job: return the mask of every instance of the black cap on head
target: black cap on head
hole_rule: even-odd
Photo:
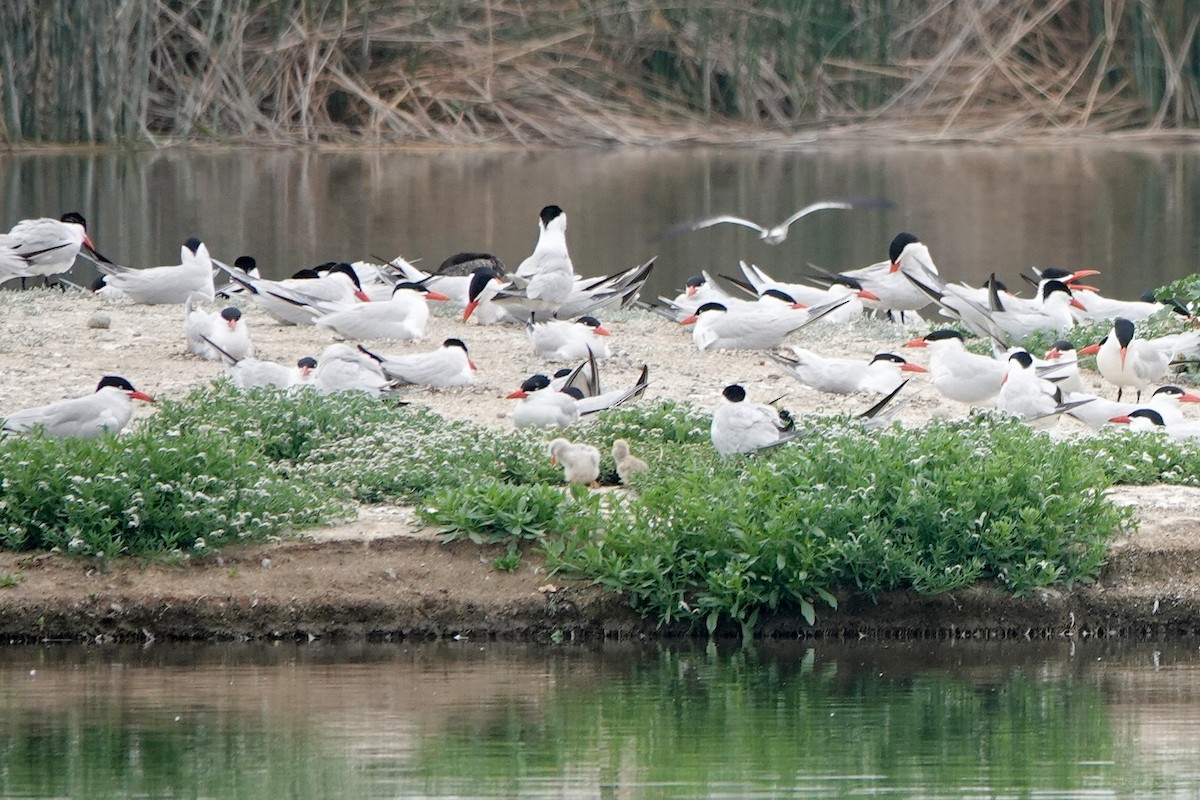
[[[497,272],[489,267],[481,267],[474,271],[468,285],[468,300],[472,301],[476,300],[490,282],[498,278]]]
[[[1141,408],[1130,412],[1128,416],[1131,418],[1143,418],[1148,420],[1153,424],[1157,426],[1165,426],[1165,423],[1160,413],[1155,410],[1147,408]]]
[[[131,383],[121,376],[103,376],[97,387],[97,391],[107,387],[111,387],[120,389],[124,391],[131,392],[135,391]]]
[[[592,328],[597,328],[601,327],[600,321],[591,315],[579,317],[576,321],[576,323],[585,325]]]
[[[408,282],[407,281],[396,284],[393,289],[393,294],[401,290],[407,290],[420,292],[424,293],[429,291],[427,287],[420,283]]]
[[[87,224],[85,218],[78,212],[68,212],[63,214],[60,220],[60,222],[77,224],[81,225],[86,232],[87,228]]]
[[[701,314],[707,311],[719,311],[724,312],[728,310],[723,304],[714,302],[703,303],[696,311],[696,314]]]
[[[1052,343],[1051,347],[1061,353],[1070,352],[1075,350],[1074,346],[1070,341],[1063,339],[1064,340],[1059,340]]]
[[[292,274],[291,278],[296,279],[316,279],[320,278],[319,272],[311,268],[304,268]]]
[[[338,263],[329,269],[330,273],[338,272],[346,274],[350,277],[356,287],[361,290],[361,284],[358,275],[351,265],[347,263]]]
[[[765,290],[760,297],[765,297],[769,296],[783,301],[789,304],[795,304],[796,302],[792,296],[785,292],[776,288]]]
[[[318,363],[315,357],[307,356],[300,358],[297,362],[297,366],[301,368],[309,368],[311,369],[316,367]]]
[[[1152,396],[1164,395],[1165,396],[1180,396],[1186,393],[1184,391],[1181,387],[1173,385],[1166,385],[1161,387],[1160,387],[1153,392]]]
[[[233,266],[246,272],[251,272],[257,268],[256,260],[252,257],[247,255],[236,257]]]
[[[1054,279],[1044,281],[1042,285],[1042,296],[1043,300],[1049,298],[1053,293],[1058,292],[1066,293],[1070,297],[1071,291],[1069,287],[1061,281]]]
[[[539,217],[543,226],[548,225],[551,221],[564,213],[562,209],[556,205],[548,205],[541,210]]]
[[[896,263],[899,259],[905,247],[912,243],[919,241],[918,237],[909,232],[901,232],[894,237],[889,246],[889,258],[892,263]]]
[[[535,374],[523,381],[520,388],[527,393],[536,391],[547,388],[550,384],[550,380],[543,374]]]
[[[1121,347],[1126,348],[1135,336],[1135,328],[1134,323],[1127,319],[1123,318],[1115,318],[1113,326],[1113,330]]]
[[[554,373],[554,378],[562,378],[567,376],[573,372],[573,368],[565,367],[558,370]]]
[[[1009,356],[1009,361],[1015,361],[1021,364],[1023,368],[1029,369],[1032,366],[1033,360],[1030,354],[1023,350],[1018,350]]]
[[[703,285],[707,282],[703,274],[697,274],[687,279],[685,286],[690,287],[698,287]]]
[[[239,308],[230,306],[225,308],[220,312],[220,316],[227,321],[232,320],[240,320],[242,313]]]
[[[958,331],[950,329],[940,329],[930,333],[923,338],[927,341],[936,341],[954,339],[961,341],[965,341],[964,336]]]
[[[455,338],[447,338],[443,343],[443,347],[456,347],[460,348],[465,352],[469,351],[466,345],[462,340]]]
[[[902,364],[907,363],[906,359],[895,354],[885,352],[874,355],[870,363],[882,361],[898,364]]]
[[[202,243],[201,240],[195,237],[190,237],[184,242],[184,246],[194,254],[196,254]]]
[[[746,392],[744,388],[737,384],[732,384],[725,387],[722,393],[723,397],[731,402],[741,402],[745,400],[746,396]]]
[[[1074,271],[1068,271],[1060,268],[1050,267],[1044,267],[1037,271],[1041,280],[1056,280],[1061,281],[1074,275]]]

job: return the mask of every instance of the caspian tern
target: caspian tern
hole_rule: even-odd
[[[210,303],[214,298],[213,262],[206,247],[199,239],[192,237],[185,242],[180,251],[181,263],[175,266],[165,266],[137,269],[106,263],[94,262],[103,273],[103,286],[96,290],[100,295],[105,293],[104,287],[111,287],[114,292],[140,304],[183,304],[193,295]]]
[[[137,390],[124,378],[117,376],[105,376],[100,380],[95,392],[84,397],[64,400],[15,412],[5,419],[0,430],[7,433],[37,433],[56,438],[95,438],[106,432],[116,433],[123,429],[132,416],[132,399],[154,402],[151,396]]]
[[[1001,384],[1008,369],[1007,363],[988,356],[974,354],[965,349],[965,342],[961,333],[947,328],[907,342],[904,347],[925,347],[929,349],[930,359],[928,370],[934,387],[946,397],[959,402],[978,405],[992,405],[1001,388]]]
[[[436,388],[468,385],[472,382],[476,367],[469,357],[466,344],[458,338],[447,338],[438,349],[427,352],[394,356],[383,356],[375,354],[360,345],[359,350],[378,362],[385,376],[398,384],[426,386]]]
[[[556,204],[543,207],[539,215],[539,239],[532,254],[521,263],[511,280],[497,291],[493,300],[519,319],[527,319],[530,313],[552,314],[570,295],[575,283],[575,272],[569,255],[565,236],[567,221],[566,214]],[[473,308],[469,306],[464,319],[470,316]]]
[[[593,446],[580,443],[573,443],[564,438],[556,438],[549,444],[548,449],[552,465],[563,465],[565,482],[597,486],[600,470],[600,452]]]
[[[512,317],[506,309],[500,305],[492,302],[497,292],[506,285],[502,278],[490,267],[481,267],[476,269],[468,279],[467,298],[462,318],[464,322],[473,317],[479,325],[491,325],[503,322],[512,321]],[[459,277],[444,279],[458,281]]]
[[[244,273],[217,262],[217,266],[228,273],[234,282],[245,287],[251,300],[269,315],[284,325],[311,325],[319,314],[370,301],[369,296],[363,291],[360,279],[352,265],[344,263],[336,263],[322,275],[311,269],[301,270],[290,278],[278,281],[248,278]]]
[[[624,439],[616,439],[612,445],[612,456],[616,466],[616,471],[621,484],[628,484],[633,475],[649,470],[648,463],[631,453],[629,443]]]
[[[247,358],[232,364],[227,364],[227,373],[231,381],[239,388],[245,390],[260,387],[272,387],[287,389],[308,385],[312,382],[312,374],[317,366],[316,358],[304,357],[297,361],[295,367],[251,358]]]
[[[1150,339],[1137,339],[1135,323],[1127,319],[1118,318],[1113,321],[1113,328],[1100,342],[1083,348],[1078,351],[1080,355],[1096,355],[1097,369],[1105,380],[1118,387],[1118,402],[1125,388],[1135,389],[1139,400],[1143,390],[1166,375],[1171,361],[1179,354],[1195,350],[1200,341],[1200,331],[1193,331]]]
[[[185,319],[184,328],[188,351],[209,360],[219,360],[231,357],[235,363],[254,356],[254,344],[249,326],[242,319],[242,310],[233,306],[227,307],[216,313],[193,308],[191,298],[185,304]]]
[[[1064,403],[1063,392],[1051,382],[1037,376],[1033,366],[1033,359],[1027,351],[1019,350],[1009,356],[1007,370],[996,398],[996,408],[1012,415],[1035,427],[1046,428],[1056,424],[1061,414],[1071,409],[1074,404]],[[1089,400],[1078,400],[1078,404],[1087,404]]]
[[[786,373],[800,382],[819,391],[838,394],[866,393],[871,394],[887,394],[895,390],[904,380],[903,372],[927,372],[925,368],[890,353],[879,353],[868,361],[845,358],[829,358],[799,347],[791,347],[791,356],[779,353],[768,353],[768,357],[781,366]]]
[[[347,339],[375,339],[418,340],[424,337],[429,315],[428,300],[447,300],[446,296],[418,284],[405,282],[396,285],[390,300],[382,302],[360,303],[319,316],[313,321],[317,327],[330,329]]]
[[[769,228],[747,219],[727,214],[720,215],[696,221],[677,224],[657,234],[651,241],[658,241],[684,233],[699,230],[723,223],[728,223],[752,229],[758,233],[758,238],[768,245],[778,245],[786,240],[791,225],[806,216],[815,212],[825,210],[842,210],[858,208],[889,208],[893,205],[888,201],[877,198],[849,198],[842,200],[833,200],[821,201],[805,206],[780,223]]]
[[[571,387],[563,391],[552,388],[550,379],[541,374],[536,374],[523,381],[519,389],[509,394],[507,398],[520,400],[513,413],[514,425],[519,428],[528,427],[554,427],[565,428],[578,421],[580,413],[576,401],[582,394],[577,388]]]
[[[1109,422],[1128,425],[1131,432],[1149,432],[1165,434],[1174,441],[1181,442],[1194,442],[1200,439],[1200,422],[1188,422],[1168,424],[1157,410],[1148,408],[1140,408],[1127,414],[1117,416],[1109,420]]]
[[[591,316],[583,316],[574,321],[552,320],[541,322],[530,322],[527,326],[527,334],[539,358],[548,361],[577,361],[588,357],[589,351],[596,359],[610,358],[611,353],[603,337],[609,337],[610,333],[601,324],[599,320]]]
[[[1073,344],[1066,340],[1058,340],[1052,344],[1051,348],[1047,351],[1041,364],[1034,363],[1038,376],[1051,381],[1065,393],[1085,392],[1086,388],[1079,372],[1077,353]]]
[[[868,302],[866,306],[886,312],[889,317],[898,315],[902,321],[905,312],[918,310],[929,304],[930,300],[926,293],[912,283],[908,276],[923,279],[927,274],[938,275],[938,270],[930,255],[928,248],[913,233],[903,232],[894,237],[889,246],[889,259],[860,269],[839,273],[833,273],[818,269],[812,278],[827,284],[842,283],[865,290],[879,299],[875,302]]]
[[[345,344],[335,343],[326,347],[318,358],[316,368],[312,374],[312,387],[322,394],[327,394],[345,391],[359,391],[371,394],[381,394],[391,391],[391,382],[384,374],[377,361]]]
[[[847,302],[846,297],[819,307],[803,309],[764,296],[751,308],[731,309],[720,303],[706,303],[699,308],[695,314],[681,321],[680,325],[694,324],[693,341],[701,351],[740,349],[765,350],[778,347],[786,336],[813,322]]]
[[[68,271],[73,265],[83,246],[98,257],[87,234],[87,226],[84,217],[77,212],[68,212],[59,219],[47,218],[28,219],[18,222],[5,234],[0,234],[0,283],[17,278],[48,276]]]
[[[823,317],[820,324],[844,324],[858,319],[864,311],[864,301],[878,302],[879,298],[852,279],[843,277],[842,281],[823,288],[802,284],[776,281],[757,266],[741,261],[739,265],[748,287],[759,296],[772,289],[782,291],[804,306],[819,306],[843,297],[848,298],[848,302],[835,311]]]
[[[1057,280],[1047,280],[1042,283],[1039,292],[1040,303],[1035,308],[1021,309],[1011,309],[1004,306],[994,285],[991,290],[990,310],[992,319],[1008,334],[1012,341],[1021,341],[1035,333],[1048,331],[1060,335],[1069,332],[1076,324],[1072,309],[1086,310],[1085,306],[1075,298],[1067,284]]]
[[[258,280],[262,277],[255,258],[247,255],[237,256],[232,267],[238,271],[247,280]],[[247,292],[244,285],[231,280],[223,285],[216,287],[215,293],[216,297],[229,297]]]
[[[759,403],[747,402],[745,389],[737,384],[730,384],[723,390],[721,403],[713,415],[710,431],[711,440],[717,452],[722,455],[753,452],[780,444],[795,437],[795,423],[789,416],[786,420],[774,406]]]
[[[1184,391],[1181,387],[1170,385],[1157,388],[1147,402],[1141,404],[1108,400],[1086,392],[1065,393],[1064,399],[1067,403],[1086,399],[1091,401],[1067,412],[1071,416],[1081,421],[1093,430],[1098,431],[1116,417],[1130,414],[1140,408],[1148,408],[1158,412],[1168,425],[1183,423],[1185,419],[1180,403],[1200,403],[1200,396]]]

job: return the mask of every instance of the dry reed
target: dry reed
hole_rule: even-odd
[[[1035,4],[990,0],[807,2],[768,0],[750,4],[729,0],[571,0],[459,2],[360,0],[6,0],[0,9],[0,141],[111,142],[207,140],[280,143],[594,144],[785,138],[814,126],[900,126],[945,136],[1003,137],[1029,132],[1185,128],[1200,123],[1200,0],[1051,0]]]

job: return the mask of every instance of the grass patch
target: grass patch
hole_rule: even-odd
[[[348,512],[350,501],[407,503],[447,538],[510,545],[494,568],[516,569],[523,541],[542,548],[552,567],[620,592],[639,612],[662,622],[717,626],[732,620],[749,632],[763,613],[794,610],[810,620],[845,592],[875,596],[898,588],[936,595],[986,580],[1016,594],[1092,580],[1103,564],[1110,535],[1133,522],[1131,510],[1108,503],[1104,492],[1116,482],[1196,484],[1200,473],[1200,449],[1155,436],[1113,431],[1077,442],[1054,442],[1038,432],[983,414],[914,431],[897,428],[867,433],[841,417],[817,420],[799,442],[754,457],[721,459],[708,441],[709,416],[687,404],[662,402],[618,410],[578,429],[575,436],[607,450],[613,438],[626,438],[652,462],[651,470],[638,476],[637,491],[595,492],[567,486],[545,455],[545,432],[494,430],[444,419],[426,409],[382,405],[375,397],[258,391],[243,394],[220,382],[162,407],[130,435],[86,441],[9,437],[0,440],[0,548],[18,550],[55,548],[84,555],[189,554],[335,520]]]

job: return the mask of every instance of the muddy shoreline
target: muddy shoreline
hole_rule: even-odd
[[[585,583],[548,575],[537,556],[526,552],[521,568],[512,574],[493,570],[490,561],[505,550],[462,541],[444,544],[426,535],[381,535],[316,541],[291,541],[230,548],[213,557],[178,562],[113,559],[102,564],[51,553],[0,555],[0,573],[15,576],[16,584],[0,590],[0,642],[21,643],[52,641],[91,642],[171,640],[425,640],[456,637],[485,640],[557,641],[706,636],[704,625],[659,627],[633,613],[622,598]],[[837,611],[819,608],[815,627],[798,616],[782,614],[760,620],[760,637],[919,638],[1191,637],[1200,633],[1200,595],[1193,580],[1199,547],[1192,543],[1195,525],[1185,530],[1176,521],[1147,525],[1114,541],[1110,562],[1095,585],[1040,591],[1018,599],[988,584],[933,598],[902,591],[872,599],[843,596]],[[722,637],[741,635],[735,625],[720,630]]]

